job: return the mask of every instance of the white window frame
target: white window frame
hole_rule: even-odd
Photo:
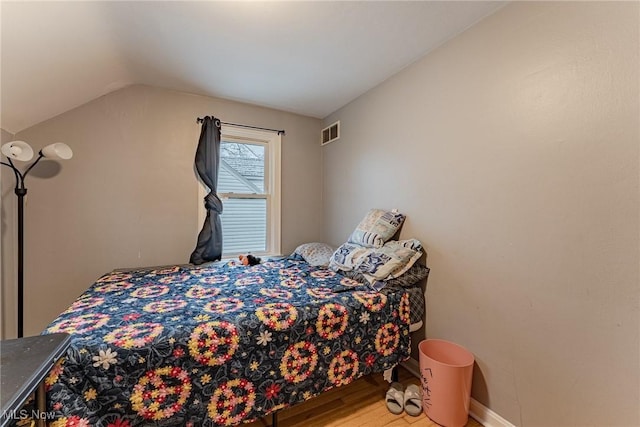
[[[222,125],[221,132],[221,141],[238,142],[243,143],[265,145],[265,189],[263,194],[217,193],[224,203],[225,198],[233,197],[238,198],[266,198],[267,212],[266,248],[264,252],[254,253],[255,255],[272,256],[281,256],[281,137],[279,133],[226,125]],[[198,177],[198,233],[201,229],[206,215],[206,210],[202,201],[209,190]],[[231,258],[239,254],[223,253],[223,258]]]

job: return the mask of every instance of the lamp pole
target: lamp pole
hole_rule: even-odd
[[[23,337],[24,329],[24,199],[27,193],[24,182],[27,175],[40,160],[44,157],[62,159],[68,159],[72,157],[72,151],[66,144],[60,143],[51,144],[40,151],[36,160],[28,166],[28,168],[22,173],[15,165],[12,159],[23,161],[30,161],[33,155],[33,151],[29,145],[22,141],[15,141],[3,145],[1,149],[2,154],[7,157],[8,163],[4,162],[0,162],[4,166],[10,167],[14,173],[16,181],[14,192],[18,198],[18,204],[17,208],[18,218],[18,256],[17,293],[18,305],[17,334],[18,338]]]
[[[18,197],[18,290],[17,288],[18,296],[18,318],[17,333],[18,338],[23,337],[23,333],[24,315],[23,311],[24,291],[24,198],[27,192],[26,188],[16,188],[15,193]]]
[[[18,213],[18,268],[17,280],[18,284],[17,291],[18,306],[17,333],[18,338],[23,337],[24,327],[24,199],[27,193],[24,182],[26,176],[31,170],[42,158],[44,154],[40,153],[38,157],[24,172],[20,172],[14,164],[11,158],[7,158],[9,163],[2,162],[2,165],[11,167],[16,177],[16,183],[14,191],[18,199],[17,213]]]

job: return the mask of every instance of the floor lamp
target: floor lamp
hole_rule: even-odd
[[[18,338],[23,337],[23,326],[24,270],[24,198],[27,193],[24,182],[27,175],[38,162],[43,158],[67,160],[71,158],[73,153],[70,147],[63,143],[55,143],[47,146],[40,150],[36,159],[22,172],[14,165],[14,160],[26,162],[33,158],[34,152],[30,145],[23,141],[14,141],[4,144],[0,149],[1,153],[6,157],[8,162],[0,162],[4,166],[10,167],[13,171],[16,179],[15,192],[18,198]]]

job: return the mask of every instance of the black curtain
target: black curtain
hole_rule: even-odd
[[[199,176],[203,182],[210,190],[204,200],[207,213],[202,229],[199,234],[197,244],[190,257],[190,263],[198,265],[208,261],[216,261],[221,259],[222,251],[222,231],[220,218],[223,208],[222,203],[217,194],[218,175],[220,156],[221,122],[214,117],[206,116],[203,120],[200,137],[195,157],[195,166]]]

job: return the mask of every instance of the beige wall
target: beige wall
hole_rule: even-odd
[[[639,295],[639,3],[514,2],[324,120],[328,124],[341,119],[341,140],[323,147],[325,236],[328,243],[341,244],[370,207],[397,208],[409,215],[401,236],[418,238],[426,245],[431,273],[427,288],[426,336],[457,341],[476,354],[473,397],[518,426],[640,426]]]
[[[320,147],[318,143],[320,120],[235,102],[144,86],[131,86],[109,94],[17,134],[16,138],[25,140],[38,149],[51,142],[62,141],[73,147],[74,155],[70,161],[43,161],[27,179],[28,195],[25,214],[25,335],[37,334],[100,275],[115,268],[188,262],[197,238],[197,186],[193,163],[200,127],[196,122],[197,116],[214,115],[226,121],[287,130],[282,139],[282,250],[289,254],[301,242],[319,240],[322,230]],[[12,337],[15,326],[14,318],[6,318],[7,335]],[[4,255],[8,257],[12,249],[5,246]],[[8,287],[16,281],[9,277]],[[3,180],[10,176],[4,171]],[[11,220],[9,229],[15,225]]]
[[[15,200],[14,191],[15,181],[12,172],[5,177],[0,172],[0,284],[0,339],[5,339],[5,316],[14,319],[17,314],[16,309],[16,289],[15,285],[11,286],[11,277],[13,279],[15,258],[12,254],[7,252],[7,247],[13,245],[15,238],[15,228],[9,229],[6,224],[13,223],[14,219]],[[14,140],[14,135],[0,128],[0,145]],[[10,168],[2,166],[2,172],[6,169],[10,173]]]

